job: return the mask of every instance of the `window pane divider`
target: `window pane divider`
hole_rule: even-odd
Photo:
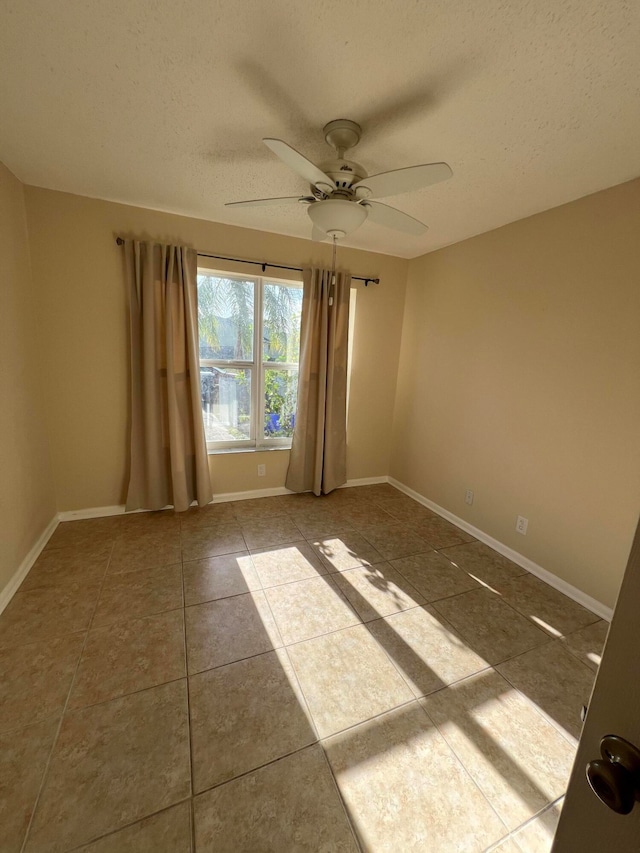
[[[253,358],[241,360],[237,359],[199,358],[200,367],[245,371],[249,371],[251,375],[251,406],[249,424],[249,437],[245,439],[213,440],[207,441],[207,449],[211,451],[220,450],[256,450],[280,447],[290,447],[291,436],[271,436],[265,433],[266,402],[265,395],[265,370],[297,372],[299,368],[299,362],[270,361],[265,358],[264,301],[265,286],[270,284],[302,290],[302,283],[283,281],[262,276],[247,276],[206,269],[198,270],[199,275],[253,284],[254,292],[253,305],[254,309],[253,324]]]

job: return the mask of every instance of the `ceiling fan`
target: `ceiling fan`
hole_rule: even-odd
[[[264,144],[286,164],[310,184],[310,194],[290,197],[259,199],[226,203],[226,207],[253,207],[300,203],[305,205],[313,224],[312,240],[341,239],[363,224],[368,218],[375,223],[409,234],[419,236],[428,230],[425,224],[403,212],[380,202],[376,199],[416,190],[450,178],[453,174],[451,168],[444,162],[419,165],[385,172],[370,176],[361,165],[343,156],[359,142],[362,131],[358,123],[345,119],[330,121],[323,129],[325,140],[335,150],[337,157],[318,167],[281,139],[263,138]]]

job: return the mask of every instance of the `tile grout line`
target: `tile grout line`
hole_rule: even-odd
[[[186,688],[187,704],[187,723],[189,743],[189,762],[190,794],[189,800],[190,818],[190,844],[192,853],[195,851],[195,826],[194,803],[195,782],[194,777],[194,761],[191,718],[191,705],[189,672],[186,615],[186,603],[184,569],[184,560],[182,560],[181,565],[182,603],[184,658]]]
[[[485,853],[492,853],[498,849],[506,840],[517,842],[516,835],[527,826],[533,823],[545,813],[549,811],[557,805],[566,796],[566,792],[549,802],[533,815],[523,822],[517,827],[504,836],[485,850]],[[519,844],[515,844],[519,848]]]
[[[136,825],[146,820],[157,816],[174,808],[183,804],[188,804],[193,798],[189,796],[169,805],[134,820],[117,828],[109,830],[101,835],[95,836],[88,840],[83,841],[71,848],[65,848],[64,853],[73,853],[84,850],[86,847],[104,839],[115,836],[118,833]]]
[[[233,782],[235,782],[272,765],[312,747],[320,744],[320,740],[317,740],[299,747],[250,769],[229,778],[220,781],[207,787],[201,791],[197,791],[192,798],[194,800],[211,791],[215,790]]]
[[[193,798],[195,799],[203,794],[221,787],[231,782],[236,781],[262,769],[317,745],[322,747],[324,742],[333,737],[341,735],[354,729],[360,726],[371,722],[382,717],[391,712],[415,704],[419,704],[417,699],[413,698],[407,701],[379,713],[375,715],[332,733],[322,738],[318,737],[316,740],[288,752],[282,755],[265,762],[253,768],[244,771],[228,779],[222,780],[200,791],[194,793]]]
[[[458,755],[456,748],[453,743],[450,742],[449,737],[441,726],[430,716],[428,711],[420,701],[421,706],[453,753],[454,753],[469,775],[483,794],[507,829],[507,835],[490,845],[489,850],[493,850],[495,845],[502,842],[507,838],[510,838],[525,825],[531,822],[538,816],[549,808],[566,794],[566,790],[552,801],[548,801],[517,827],[510,830],[505,820],[498,814],[497,810],[482,789],[480,783],[476,781],[467,767],[464,758]],[[527,697],[520,691],[517,691],[521,697],[525,699],[532,710],[538,714],[542,720],[548,722],[547,718],[538,709],[534,702]],[[499,677],[504,679],[512,687],[511,683],[494,668],[492,668],[494,673]],[[540,794],[546,797],[546,795],[542,789],[538,789]],[[469,680],[475,676],[472,675],[462,680]],[[575,746],[570,744],[573,749],[575,759]]]
[[[332,781],[339,800],[358,849],[362,853],[366,853],[364,846],[357,829],[357,825],[343,796],[337,779],[324,747],[321,741],[317,742],[322,753],[324,761],[331,776]]]
[[[44,769],[28,823],[20,850],[23,853],[26,849],[30,834],[37,812],[48,775],[53,755],[59,739],[60,734],[82,659],[88,640],[90,628],[99,602],[113,552],[115,541],[111,545],[111,550],[96,599],[93,611],[88,623],[83,642],[63,708],[58,725]]]
[[[450,752],[467,777],[494,814],[499,823],[503,825],[508,833],[509,829],[505,822],[473,776],[462,759],[457,753],[437,724],[430,715],[422,703],[418,699],[418,704],[428,720],[435,729],[447,748]]]
[[[511,680],[505,673],[497,672],[515,690],[546,720],[566,739],[575,751],[581,736],[584,723],[581,722],[580,731],[580,735],[576,738],[572,735],[550,714],[546,712],[520,688],[515,684]],[[496,667],[529,653],[531,649],[526,652],[521,653],[508,661],[502,661],[501,664],[496,664]],[[595,680],[595,676],[591,670],[583,664],[592,677],[592,691]]]
[[[302,688],[297,671],[289,655],[287,648],[283,641],[282,649],[289,664],[305,706],[307,719],[310,721],[312,730],[317,742],[319,741],[319,733],[306,696]],[[268,598],[263,589],[263,594],[267,607],[281,640],[283,639],[279,626]],[[277,650],[273,649],[274,653]]]

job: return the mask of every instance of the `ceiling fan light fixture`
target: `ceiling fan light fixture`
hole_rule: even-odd
[[[334,236],[339,239],[354,231],[364,223],[368,215],[368,211],[364,206],[351,201],[336,199],[330,199],[315,202],[307,207],[308,213],[314,225],[329,236]]]

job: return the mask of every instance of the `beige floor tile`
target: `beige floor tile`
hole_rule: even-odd
[[[138,619],[116,623],[107,627],[95,629],[89,632],[69,703],[70,709],[94,704],[181,678],[186,675],[183,613],[181,609]]]
[[[351,604],[363,621],[369,621],[414,607],[425,602],[424,599],[410,583],[388,563],[383,562],[372,566],[363,566],[332,575],[335,583]]]
[[[355,528],[370,527],[379,524],[392,524],[397,523],[393,516],[379,506],[374,504],[355,504],[345,506],[340,511],[341,516]]]
[[[116,540],[109,565],[108,573],[126,572],[181,563],[180,528],[174,527],[168,531],[150,532],[146,529],[130,531]]]
[[[396,509],[400,507],[409,508],[423,506],[406,494],[390,486],[391,491],[384,494],[380,494],[376,496],[376,504],[383,507],[387,507],[394,506]],[[435,513],[430,514],[435,516]]]
[[[503,601],[494,593],[487,589],[478,589],[456,596],[438,601],[433,604],[437,611],[443,615],[473,650],[492,664],[508,659],[537,646],[549,642],[549,637]]]
[[[499,592],[508,603],[553,637],[567,634],[598,621],[598,616],[580,605],[531,574],[526,574],[500,585]]]
[[[41,554],[20,587],[22,591],[42,586],[59,586],[69,582],[83,583],[87,578],[94,580],[100,580],[105,574],[113,546],[111,542],[92,545],[46,550]]]
[[[185,609],[188,665],[189,673],[196,673],[269,651],[283,644],[263,591],[254,592],[192,606]]]
[[[358,566],[374,564],[385,561],[382,556],[360,533],[344,533],[336,536],[321,538],[313,541],[312,547],[330,572],[344,571]]]
[[[259,851],[295,851],[299,853],[315,853],[320,850],[329,853],[357,853],[358,848],[320,745],[310,747],[198,796],[194,799],[194,811],[196,842],[199,853],[255,853]]]
[[[29,824],[48,759],[58,727],[59,719],[50,719],[39,723],[0,734],[0,849],[5,853],[19,853]]]
[[[520,849],[512,838],[506,838],[497,844],[487,848],[486,853],[521,853]]]
[[[225,522],[212,527],[203,527],[182,531],[182,557],[184,561],[190,561],[242,551],[247,548],[240,526],[236,523]]]
[[[326,737],[413,699],[412,692],[366,628],[362,625],[349,628],[292,646],[288,650],[320,737]]]
[[[319,518],[339,519],[341,510],[337,505],[331,504],[323,497],[318,498],[314,496],[308,500],[293,500],[286,509],[283,509],[281,514],[286,515],[292,519],[296,525],[301,521]],[[301,498],[303,495],[291,496]]]
[[[161,534],[172,531],[179,530],[183,514],[175,512],[172,508],[167,510],[136,512],[125,513],[121,516],[120,535],[126,534],[136,531]]]
[[[317,504],[323,500],[319,498],[311,493],[289,493],[291,494],[272,496],[268,498],[270,510],[272,509],[277,514],[285,515],[290,514],[302,503]]]
[[[523,853],[551,853],[552,846],[561,811],[563,800],[560,800],[527,824],[513,835],[513,840],[517,845],[517,849]]]
[[[326,576],[278,586],[264,591],[279,629],[283,642],[288,645],[358,624],[360,619],[333,583],[330,577]]]
[[[340,491],[350,495],[364,497],[377,503],[389,498],[401,498],[408,497],[390,484],[386,483],[379,483],[363,486],[349,487]]]
[[[189,802],[184,802],[118,831],[80,848],[83,853],[191,853],[191,810]]]
[[[293,518],[301,506],[316,506],[321,507],[325,505],[326,500],[326,496],[318,497],[309,491],[305,493],[293,493],[270,498],[270,502],[277,511],[277,514],[290,514]]]
[[[237,553],[208,558],[183,564],[185,606],[241,594],[261,588],[261,584],[250,555],[246,550]]]
[[[406,496],[400,495],[397,497],[393,497],[379,501],[379,506],[382,508],[396,520],[409,525],[415,526],[436,517],[436,514],[426,507]]]
[[[415,555],[391,561],[391,565],[407,578],[411,583],[424,597],[427,602],[459,594],[479,587],[478,582],[465,572],[454,565],[440,553],[435,551],[430,551],[423,554]]]
[[[291,519],[287,516],[278,516],[274,518],[242,520],[241,525],[242,533],[249,549],[260,549],[298,541],[303,537],[301,532]]]
[[[336,534],[353,531],[353,527],[345,517],[341,511],[325,509],[308,509],[304,511],[297,511],[290,516],[304,538],[311,539],[325,537]]]
[[[560,642],[556,641],[530,651],[497,667],[498,671],[537,706],[546,716],[571,737],[579,739],[582,727],[581,710],[583,705],[588,705],[594,680],[594,673],[563,647]]]
[[[261,583],[264,588],[316,577],[326,574],[327,570],[316,553],[306,541],[299,541],[290,544],[270,547],[253,551],[251,557]]]
[[[442,853],[479,853],[505,835],[505,828],[475,784],[464,770],[442,737],[418,704],[414,702],[329,739],[323,743],[343,798],[365,850],[388,853],[423,851]]]
[[[365,490],[368,487],[348,487],[335,490],[329,494],[321,496],[315,500],[321,500],[326,503],[334,506],[361,505],[368,504],[372,506],[376,504],[375,498]]]
[[[119,533],[122,520],[122,516],[113,516],[115,517],[88,519],[76,521],[61,522],[57,527],[45,546],[46,549],[81,546],[112,542]]]
[[[379,644],[393,660],[416,696],[425,695],[488,667],[488,663],[469,648],[443,617],[430,607],[418,607],[368,624],[368,628]]]
[[[564,646],[592,670],[597,673],[609,627],[609,623],[603,620],[595,623],[570,634],[561,640]]]
[[[182,531],[202,527],[214,526],[224,523],[235,523],[237,519],[231,502],[220,502],[222,503],[210,504],[204,507],[192,507],[185,512],[179,514]]]
[[[115,574],[106,576],[91,627],[101,627],[115,622],[176,609],[183,606],[181,565],[174,565]]]
[[[421,521],[417,525],[412,525],[412,529],[420,536],[428,542],[431,547],[438,549],[464,543],[469,543],[474,541],[474,537],[464,531],[460,528],[439,516],[435,516],[431,518]]]
[[[59,717],[62,713],[76,668],[84,640],[84,633],[78,633],[55,639],[24,645],[0,651],[0,732],[34,723],[52,716]]]
[[[230,506],[237,520],[243,523],[250,520],[255,520],[259,521],[267,518],[283,516],[286,511],[287,501],[283,503],[273,497],[257,498],[230,502]]]
[[[502,584],[518,576],[527,574],[525,570],[483,543],[473,542],[453,547],[447,547],[442,551],[443,555],[455,565],[488,586],[498,588]]]
[[[28,590],[18,590],[0,617],[0,648],[8,647],[52,638],[88,629],[100,590],[100,580],[87,580],[82,583],[68,583],[52,587],[39,587]]]
[[[427,712],[496,812],[510,830],[515,829],[565,792],[576,751],[566,738],[537,711],[533,705],[492,669],[429,696],[421,702]]]
[[[178,681],[70,713],[65,715],[25,850],[39,852],[68,849],[94,839],[183,800],[190,795],[189,741],[186,681]]]
[[[413,554],[421,553],[432,550],[430,545],[407,526],[400,523],[383,523],[370,527],[361,526],[359,529],[362,534],[386,560],[396,559]]]
[[[286,653],[282,650],[268,653],[189,677],[194,785],[196,793],[259,767],[314,742],[316,738]]]

